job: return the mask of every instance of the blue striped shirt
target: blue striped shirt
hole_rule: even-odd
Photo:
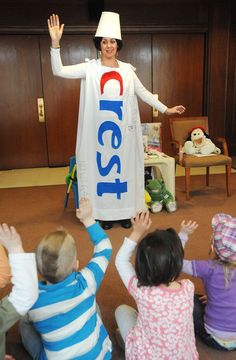
[[[80,360],[111,359],[111,355],[112,345],[107,332],[97,311],[96,300],[96,293],[102,281],[110,259],[112,251],[111,243],[107,236],[98,223],[86,228],[94,245],[94,254],[87,266],[78,272],[73,272],[62,281],[58,283],[47,285],[43,282],[39,282],[39,298],[29,312],[30,319],[32,320],[37,331],[41,336],[44,350],[41,356],[41,360],[49,359],[52,360]]]

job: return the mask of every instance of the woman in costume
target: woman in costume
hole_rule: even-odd
[[[60,42],[65,24],[61,24],[58,15],[53,14],[48,21],[48,26],[51,39],[51,58],[53,75],[65,78],[81,79],[80,102],[76,148],[77,170],[79,197],[89,197],[93,205],[94,217],[100,221],[103,228],[107,230],[112,227],[114,221],[120,221],[122,226],[128,229],[131,225],[130,219],[145,208],[144,195],[144,159],[142,135],[137,96],[150,105],[166,115],[181,114],[185,111],[184,106],[180,105],[169,108],[162,103],[144,87],[136,75],[132,65],[117,60],[117,52],[122,48],[119,14],[111,12],[103,12],[100,19],[94,39],[95,46],[101,53],[101,58],[92,60],[79,64],[67,66],[63,66],[60,55]]]

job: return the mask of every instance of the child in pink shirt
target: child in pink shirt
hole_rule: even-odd
[[[200,358],[196,349],[193,322],[193,306],[194,284],[189,280],[177,280],[182,268],[184,252],[180,239],[174,229],[156,230],[142,237],[152,224],[149,216],[149,212],[143,212],[132,219],[133,229],[129,237],[125,239],[116,257],[116,266],[123,282],[136,302],[138,311],[127,305],[121,305],[116,310],[115,315],[121,337],[125,342],[125,355],[127,360],[180,359],[192,360]],[[183,221],[181,232],[191,233],[194,229],[196,223],[190,222],[186,224]],[[130,261],[131,256],[137,245],[134,269]]]

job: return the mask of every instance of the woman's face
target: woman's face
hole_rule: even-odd
[[[100,45],[101,47],[101,51],[102,57],[109,59],[115,58],[117,51],[117,43],[116,39],[110,38],[102,38]]]

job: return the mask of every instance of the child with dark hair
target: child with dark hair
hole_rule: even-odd
[[[215,255],[213,259],[205,260],[184,260],[183,267],[183,272],[199,278],[203,281],[207,299],[206,303],[202,302],[199,296],[195,295],[194,302],[194,321],[195,333],[200,337],[203,342],[209,346],[222,351],[227,351],[236,350],[236,218],[224,213],[218,213],[212,217],[212,229],[211,250]],[[185,237],[181,235],[183,247],[188,239],[187,232]]]
[[[198,358],[195,342],[193,322],[193,302],[194,286],[190,280],[177,280],[182,268],[184,253],[180,238],[174,229],[158,230],[149,233],[143,238],[144,233],[152,226],[148,211],[137,215],[135,219],[132,219],[133,229],[129,237],[125,239],[116,257],[116,266],[122,280],[137,304],[138,311],[127,305],[121,305],[115,310],[115,315],[121,340],[125,341],[125,354],[127,360],[150,359],[185,359],[192,360]],[[182,231],[190,233],[197,223],[189,222],[187,224],[183,223]],[[137,245],[137,249],[134,269],[130,261],[131,256]]]

